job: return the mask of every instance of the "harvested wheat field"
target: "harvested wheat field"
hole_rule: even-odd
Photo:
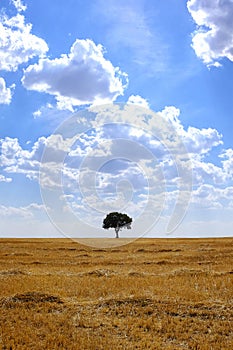
[[[233,349],[233,237],[223,239],[140,239],[129,244],[111,248],[91,248],[68,239],[0,239],[0,349],[39,349],[96,349],[200,349],[204,350]]]

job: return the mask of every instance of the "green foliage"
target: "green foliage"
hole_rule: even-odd
[[[126,214],[124,214],[116,212],[112,212],[108,214],[107,214],[106,218],[103,221],[103,226],[101,226],[105,229],[114,228],[116,233],[116,238],[118,238],[118,232],[123,228],[131,229],[132,218],[131,218]]]

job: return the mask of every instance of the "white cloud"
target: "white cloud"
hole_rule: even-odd
[[[68,146],[71,140],[64,140],[61,135],[55,135],[57,134],[46,137],[41,137],[35,142],[30,150],[26,150],[21,147],[17,138],[13,138],[7,137],[3,139],[0,139],[0,145],[1,149],[0,158],[0,162],[1,166],[6,173],[13,174],[21,174],[25,175],[29,179],[38,181],[39,175],[39,171],[41,164],[41,157],[43,153],[45,146],[49,143],[47,147],[47,158],[46,158],[48,170],[47,171],[53,175],[49,176],[54,179],[51,186],[57,186],[58,181],[57,160],[61,158],[61,156],[66,155],[69,149]]]
[[[91,40],[78,40],[78,38],[72,46],[69,54],[64,54],[59,58],[51,60],[47,58],[40,59],[38,64],[29,66],[25,71],[22,81],[24,86],[28,89],[47,93],[55,96],[57,101],[58,108],[63,109],[68,109],[72,110],[74,106],[93,103],[104,103],[114,101],[120,95],[122,95],[127,84],[127,75],[121,72],[119,68],[113,66],[111,62],[105,59],[103,53],[103,49],[101,45],[97,45]]]
[[[6,177],[4,175],[0,174],[0,182],[8,182],[8,183],[12,181],[12,178]]]
[[[0,141],[1,147],[1,153],[0,157],[1,162],[1,166],[6,166],[14,164],[16,160],[19,153],[22,150],[20,146],[19,145],[18,141],[16,138],[14,139],[7,137],[5,139],[1,139]]]
[[[33,111],[33,115],[34,119],[35,119],[39,118],[42,114],[42,111],[43,110],[40,109],[36,110],[34,113]]]
[[[167,107],[159,114],[174,126],[174,140],[171,140],[171,147],[174,142],[176,133],[182,140],[191,160],[193,172],[193,182],[197,185],[205,183],[209,183],[217,185],[225,183],[230,178],[227,174],[226,167],[220,167],[206,160],[206,157],[210,154],[214,147],[221,146],[223,145],[222,136],[216,129],[208,128],[203,128],[201,129],[190,126],[186,129],[183,126],[179,118],[180,111],[172,106],[171,107]],[[174,164],[171,164],[171,159],[168,158],[168,162],[166,162],[166,154],[160,150],[160,152],[162,159],[162,163],[164,166],[164,170],[167,174],[168,178],[174,178],[176,172],[174,172]],[[176,149],[176,154],[180,154],[180,150]],[[158,144],[155,144],[155,148],[159,150]],[[185,168],[185,161],[182,167]]]
[[[189,172],[193,169],[193,179],[195,184],[212,183],[217,185],[225,183],[229,180],[226,170],[226,164],[225,169],[206,159],[211,155],[212,149],[223,146],[222,136],[216,129],[208,128],[199,129],[191,126],[185,129],[180,120],[180,110],[172,106],[166,107],[160,112],[147,115],[146,111],[142,107],[141,111],[137,106],[127,105],[125,109],[129,107],[135,112],[129,110],[126,116],[126,122],[133,126],[127,130],[114,131],[121,138],[126,138],[133,139],[143,145],[152,152],[158,161],[169,185],[174,186],[178,184],[180,180],[179,172],[183,174],[182,176],[186,178]],[[97,115],[97,123],[108,123],[109,111],[106,107],[106,111]],[[124,122],[119,112],[115,111],[114,118],[116,117],[116,122]],[[157,165],[152,163],[146,166],[148,174],[150,169]],[[139,162],[144,160],[139,158],[134,160]],[[113,138],[115,137],[113,131],[111,134]],[[177,170],[177,164],[181,166]],[[144,132],[149,129],[151,132]],[[94,109],[98,112],[98,107]],[[182,146],[181,139],[184,145]],[[134,128],[135,125],[139,126]]]
[[[215,147],[223,144],[222,136],[216,129],[208,128],[204,128],[200,129],[195,127],[189,126],[186,131],[179,118],[180,112],[181,111],[173,106],[168,106],[170,107],[165,107],[162,111],[158,113],[161,117],[172,125],[174,129],[174,139],[171,140],[171,145],[175,140],[175,134],[177,134],[182,140],[188,152],[192,157],[199,158],[204,156]],[[152,128],[156,125],[157,121],[153,118],[150,122]]]
[[[204,160],[199,160],[197,156],[192,158],[193,170],[193,181],[196,185],[198,184],[199,185],[205,183],[212,183],[216,185],[220,185],[226,183],[227,183],[228,178],[227,174],[223,168],[219,167],[212,163],[208,162]]]
[[[223,159],[225,159],[222,162],[223,168],[226,173],[229,177],[232,177],[233,173],[233,149],[229,148],[231,149],[226,149],[226,150],[218,156]]]
[[[6,85],[5,81],[1,76],[0,79],[0,104],[10,104],[12,96],[12,90],[14,89],[15,85],[10,86],[12,87],[7,88]]]
[[[206,197],[202,204],[206,207],[210,206],[212,200],[214,208],[222,208],[226,205],[232,206],[233,200],[227,201],[227,196],[232,198],[231,182],[232,162],[231,162],[233,151],[229,149],[220,154],[222,164],[218,165],[206,160],[213,148],[222,144],[222,136],[214,129],[199,129],[191,127],[185,130],[179,118],[179,110],[174,107],[167,107],[161,112],[153,113],[153,117],[148,119],[144,109],[139,107],[139,118],[136,112],[136,106],[126,105],[127,117],[130,123],[131,117],[140,119],[141,130],[148,130],[146,126],[150,125],[152,132],[156,127],[160,127],[163,121],[161,117],[172,125],[172,129],[167,128],[169,143],[173,152],[178,152],[177,159],[173,158],[161,137],[153,139],[151,134],[134,133],[134,127],[110,126],[104,114],[109,117],[109,110],[97,113],[96,118],[102,121],[101,125],[106,122],[108,126],[94,128],[83,134],[77,139],[70,134],[65,138],[58,134],[40,138],[32,145],[30,150],[22,148],[17,139],[7,138],[1,140],[1,151],[0,162],[5,174],[21,174],[31,180],[39,181],[39,173],[41,156],[45,146],[47,146],[46,159],[43,160],[42,175],[40,184],[42,189],[55,190],[62,186],[65,196],[73,196],[73,201],[83,213],[88,211],[88,206],[97,205],[99,210],[109,206],[115,208],[124,206],[128,199],[130,208],[142,208],[146,203],[148,188],[150,200],[153,200],[153,205],[163,205],[158,201],[159,195],[167,193],[170,202],[174,203],[179,191],[185,196],[188,191],[180,180],[180,176],[185,178],[186,170],[190,171],[190,165],[186,164],[189,153],[192,161],[194,185],[195,187],[193,204],[197,206],[202,202],[203,194]],[[176,134],[182,138],[188,150],[185,154],[175,139]],[[113,121],[115,117],[120,119],[120,114],[123,110],[113,108]],[[179,151],[185,156],[181,165],[177,168],[176,160],[180,157]],[[70,124],[68,122],[67,129],[71,126],[75,128],[75,124],[82,119],[82,114]],[[128,163],[121,161],[128,158]],[[100,112],[100,105],[96,109]],[[225,186],[225,193],[221,188]],[[128,113],[131,107],[132,114]],[[186,202],[182,197],[180,201]]]
[[[203,184],[195,190],[193,191],[192,196],[192,201],[191,199],[192,204],[196,205],[200,208],[201,207],[207,207],[211,209],[225,208],[230,209],[228,208],[232,208],[233,198],[233,187],[231,186],[223,188],[219,188],[215,186],[208,184]]]
[[[148,109],[150,108],[149,104],[147,100],[138,95],[131,95],[128,99],[127,104],[136,104],[140,106]]]
[[[187,5],[188,9],[198,27],[193,36],[192,43],[193,48],[197,56],[202,59],[207,66],[215,65],[213,66],[220,66],[220,62],[222,58],[227,58],[233,62],[233,0],[227,0],[222,1],[216,0],[188,0]]]
[[[134,114],[127,113],[129,126],[139,122],[140,128],[129,127],[125,128],[115,126],[113,129],[109,128],[103,132],[98,131],[98,133],[79,138],[79,143],[69,154],[67,165],[77,169],[80,165],[81,157],[85,157],[85,164],[92,169],[102,161],[108,157],[117,158],[123,155],[127,158],[141,164],[145,167],[147,174],[151,174],[150,169],[154,169],[159,165],[163,172],[167,183],[174,186],[179,182],[179,177],[176,166],[176,160],[181,160],[181,166],[183,174],[192,166],[193,170],[194,182],[196,185],[206,183],[222,184],[229,180],[226,162],[224,167],[218,166],[206,160],[213,148],[222,145],[222,135],[215,129],[201,129],[190,127],[185,130],[179,118],[180,111],[174,107],[167,107],[161,112],[155,113],[154,117],[148,120],[144,119],[146,113],[142,114],[142,120],[136,113],[136,109]],[[162,117],[159,121],[159,125],[163,119],[170,123],[173,127],[169,132],[168,138],[164,145],[163,138],[153,138],[152,134],[145,133],[148,123],[152,131],[158,127],[158,120],[155,115]],[[114,140],[117,134],[118,138],[126,140],[133,140],[132,144],[122,140],[112,142],[108,152],[104,149],[105,142],[110,146],[110,140]],[[182,139],[186,147],[186,156],[182,159],[184,150],[180,149],[180,143],[176,142],[177,135]],[[103,123],[107,123],[104,112],[96,117]],[[157,161],[148,161],[151,151]],[[116,113],[117,121],[120,121],[120,113]],[[97,155],[102,158],[101,161],[97,159]],[[191,165],[188,159],[188,154],[191,159]],[[110,114],[106,109],[106,116]],[[140,120],[133,120],[137,116]],[[179,158],[173,159],[175,154]],[[144,152],[149,148],[149,153]],[[145,149],[139,147],[141,144]],[[165,133],[161,135],[166,137]]]
[[[68,147],[70,140],[64,140],[62,136],[58,134],[55,134],[48,137],[41,137],[35,142],[30,150],[25,150],[21,147],[17,138],[13,138],[7,137],[3,139],[0,139],[1,152],[0,157],[1,166],[6,166],[17,165],[21,167],[27,162],[40,162],[42,154],[44,150],[45,145],[50,144],[47,146],[48,154],[47,152],[49,158],[48,161],[56,161],[56,160],[60,154],[65,154],[69,149]]]
[[[13,4],[17,10],[18,12],[22,12],[26,11],[27,7],[26,4],[25,6],[21,0],[11,0]]]
[[[44,205],[35,203],[32,203],[27,206],[23,207],[17,207],[0,205],[0,217],[3,218],[8,218],[13,217],[14,219],[17,218],[19,219],[20,218],[28,219],[32,218],[41,213],[43,214],[45,210],[45,209]]]
[[[43,57],[48,50],[48,46],[44,40],[31,33],[32,28],[32,24],[28,23],[25,23],[25,17],[21,14],[18,13],[16,16],[9,18],[5,16],[0,18],[0,70],[11,71],[16,71],[19,65],[23,63],[27,63],[30,59],[36,56]],[[17,6],[21,5],[19,1],[14,2],[19,4]]]
[[[27,178],[32,179],[38,179],[38,172],[40,164],[40,160],[42,153],[44,145],[46,138],[42,137],[34,144],[31,151],[25,150],[21,147],[19,143],[17,138],[6,137],[6,138],[0,140],[1,151],[0,156],[0,162],[1,166],[5,172],[13,174],[15,173],[24,174]]]
[[[203,155],[208,153],[212,148],[223,144],[222,137],[222,135],[215,129],[210,128],[206,129],[200,129],[193,127],[188,127],[187,132],[184,133],[184,142],[186,146],[188,151],[199,157]]]

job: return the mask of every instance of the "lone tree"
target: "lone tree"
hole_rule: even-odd
[[[126,214],[124,214],[116,212],[112,212],[108,214],[107,214],[106,218],[103,221],[103,226],[101,226],[105,229],[114,228],[116,233],[116,238],[119,238],[119,231],[123,228],[131,229],[132,218],[131,218]]]

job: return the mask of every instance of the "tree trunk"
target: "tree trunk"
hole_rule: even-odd
[[[116,227],[115,230],[116,234],[116,238],[119,238],[119,233],[118,235],[119,231],[119,227]]]

